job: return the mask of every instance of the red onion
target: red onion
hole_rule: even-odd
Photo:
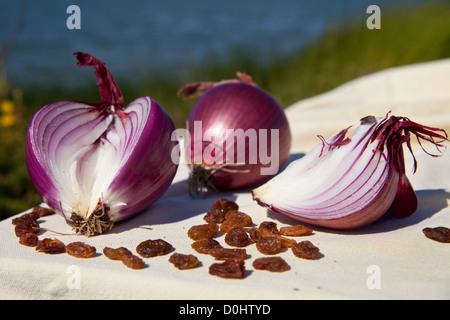
[[[189,180],[191,193],[198,193],[203,194],[209,188],[217,190],[229,190],[254,186],[267,180],[278,172],[286,163],[290,154],[291,138],[289,124],[282,108],[271,95],[256,86],[248,75],[238,74],[242,81],[229,80],[218,83],[198,83],[188,85],[181,89],[182,95],[195,95],[196,90],[201,90],[202,94],[193,107],[188,118],[188,129],[189,133],[186,139],[191,144],[185,148],[188,152],[187,157],[192,170]]]
[[[91,103],[72,101],[60,101],[46,105],[36,112],[29,126],[26,142],[26,160],[30,176],[37,190],[47,205],[60,214],[79,232],[88,236],[100,233],[112,227],[114,223],[138,214],[158,199],[172,183],[178,164],[171,161],[171,150],[177,145],[178,141],[171,141],[171,134],[174,129],[172,121],[156,101],[149,97],[139,98],[133,101],[124,110],[122,93],[104,63],[87,53],[75,52],[79,66],[91,66],[95,68],[101,99],[100,103]]]
[[[420,144],[422,140],[430,142],[442,153],[443,143],[448,138],[445,130],[420,125],[404,117],[377,117],[369,116],[361,119],[361,124],[354,132],[351,139],[345,137],[349,128],[343,130],[326,140],[314,148],[303,157],[293,162],[281,173],[260,187],[253,190],[253,198],[261,205],[274,211],[283,213],[301,221],[324,227],[343,229],[358,228],[372,223],[387,213],[400,217],[407,217],[417,210],[417,198],[413,188],[406,175],[402,145],[406,143],[411,152],[410,139],[411,134],[416,135]],[[414,173],[417,165],[414,161]]]

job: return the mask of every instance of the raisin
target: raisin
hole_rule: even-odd
[[[214,248],[210,250],[209,254],[215,258],[217,260],[226,260],[232,258],[242,259],[242,260],[246,259],[247,253],[248,252],[244,249],[240,249],[222,248]]]
[[[319,253],[320,252],[318,247],[314,246],[310,241],[303,241],[296,244],[292,247],[292,251],[294,255],[300,258],[309,259],[313,259],[317,257]]]
[[[172,245],[165,241],[161,239],[156,239],[158,240],[147,240],[142,242],[136,247],[136,251],[143,257],[147,258],[149,257],[153,257],[167,254],[173,250],[173,249]]]
[[[239,206],[234,202],[223,198],[214,202],[210,210],[208,210],[204,218],[205,221],[210,222],[221,223],[225,220],[225,216],[227,212],[234,210],[239,210]]]
[[[109,247],[105,247],[103,250],[104,255],[108,258],[112,260],[121,260],[122,256],[125,255],[132,255],[132,252],[128,250],[128,249],[124,247],[120,247],[115,249]]]
[[[56,239],[44,238],[46,239],[41,240],[36,247],[36,251],[48,254],[58,254],[66,252],[66,246],[60,240]]]
[[[252,220],[250,216],[242,212],[235,210],[231,211],[230,211],[226,214],[224,222],[222,223],[219,230],[225,233],[236,227],[244,228],[245,227],[249,227],[253,224]]]
[[[280,234],[286,236],[300,236],[311,235],[313,232],[313,230],[309,228],[302,225],[293,225],[295,226],[284,227],[280,228]]]
[[[36,206],[32,208],[32,213],[37,215],[39,218],[55,214],[55,211],[49,208],[47,208],[39,206]]]
[[[426,237],[439,242],[446,243],[450,243],[450,229],[442,226],[438,227],[432,228],[425,228],[422,230],[424,234]]]
[[[140,269],[144,268],[145,264],[145,262],[139,257],[135,255],[131,254],[126,254],[121,256],[121,261],[128,267],[132,269]]]
[[[238,227],[231,229],[227,234],[226,232],[225,241],[228,245],[235,247],[244,247],[250,244],[252,242],[251,241],[247,233],[244,229]]]
[[[198,240],[202,239],[211,238],[215,236],[219,229],[218,225],[214,222],[210,222],[207,224],[192,226],[188,231],[188,236],[193,240]]]
[[[209,254],[210,250],[214,248],[222,248],[222,247],[218,241],[210,238],[206,239],[198,240],[191,244],[193,249],[200,253],[205,254]]]
[[[31,212],[30,213],[24,214],[20,216],[13,219],[11,223],[16,226],[28,221],[35,221],[39,218],[38,214]]]
[[[177,268],[181,270],[195,268],[199,263],[199,262],[198,258],[193,255],[189,254],[183,254],[175,253],[170,256],[169,261],[170,262]]]
[[[256,243],[257,250],[264,254],[271,255],[276,254],[282,251],[282,244],[281,240],[276,237],[265,237]]]
[[[38,233],[40,229],[39,224],[37,221],[33,220],[25,220],[15,226],[15,233],[17,237],[19,237],[24,234],[29,233],[33,233],[37,234]]]
[[[280,257],[264,257],[256,259],[253,263],[253,267],[256,269],[261,270],[265,270],[273,272],[282,272],[288,270],[289,266],[285,260]]]
[[[296,240],[290,239],[287,238],[280,235],[276,235],[276,238],[280,240],[282,248],[290,248],[294,245],[296,244]]]
[[[229,278],[240,279],[244,278],[245,272],[245,262],[241,259],[229,259],[222,263],[215,263],[210,266],[209,270],[209,274],[224,278]]]
[[[278,232],[277,224],[273,222],[265,221],[260,224],[259,229],[262,237],[266,237],[273,236],[277,235],[279,231]]]
[[[32,233],[23,233],[19,238],[19,243],[23,245],[33,247],[37,246],[38,242],[38,238],[36,234]]]
[[[259,229],[254,227],[252,228],[245,228],[246,232],[248,232],[249,236],[252,241],[257,242],[263,237],[261,237],[261,233]]]
[[[69,243],[66,247],[67,253],[72,256],[79,258],[89,258],[93,256],[96,252],[96,248],[92,246],[86,244],[82,242],[78,241],[79,242],[75,242]]]

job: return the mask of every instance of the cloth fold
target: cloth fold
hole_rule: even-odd
[[[408,176],[417,193],[419,204],[418,212],[405,219],[384,219],[362,229],[341,231],[313,227],[314,235],[298,238],[298,241],[309,240],[319,247],[322,254],[317,260],[298,259],[288,250],[280,254],[289,264],[290,269],[282,274],[256,270],[252,266],[252,260],[262,256],[252,244],[246,248],[250,258],[246,260],[246,275],[244,279],[223,279],[208,274],[208,267],[215,262],[211,256],[201,255],[193,250],[187,232],[191,226],[205,223],[203,217],[214,201],[220,198],[227,198],[238,203],[241,211],[250,215],[257,226],[264,221],[274,221],[280,227],[299,223],[295,219],[261,208],[252,199],[250,190],[210,194],[206,199],[191,199],[187,191],[188,168],[180,166],[173,184],[163,197],[145,212],[135,218],[119,223],[108,234],[87,238],[74,234],[62,217],[55,215],[42,218],[40,225],[48,230],[39,234],[39,238],[57,238],[67,244],[73,241],[82,241],[96,247],[98,254],[88,259],[77,259],[66,254],[46,255],[19,244],[10,218],[0,222],[0,299],[287,299],[450,299],[450,245],[430,240],[422,234],[424,227],[450,226],[450,152],[446,151],[440,158],[433,158],[419,150],[415,154],[418,164],[417,173]],[[327,137],[350,125],[357,125],[360,118],[368,115],[383,116],[389,111],[425,125],[443,128],[450,133],[450,59],[384,70],[355,80],[326,93],[295,103],[286,110],[293,135],[292,160],[307,152],[320,141],[317,134]],[[169,255],[145,259],[147,266],[141,270],[130,270],[120,262],[110,260],[102,254],[103,248],[124,246],[133,251],[142,240],[162,238],[173,245],[176,252],[197,255],[202,266],[191,270],[178,270],[168,261]],[[406,157],[407,170],[412,170],[412,157]],[[223,235],[216,239],[226,247]]]

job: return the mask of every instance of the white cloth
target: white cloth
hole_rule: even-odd
[[[67,244],[73,241],[83,241],[96,247],[99,254],[89,259],[77,259],[66,254],[46,255],[19,244],[10,218],[0,222],[0,299],[334,299],[450,299],[450,245],[430,240],[422,234],[424,227],[450,226],[450,155],[448,150],[441,158],[432,158],[419,149],[415,152],[418,163],[418,173],[408,175],[418,195],[419,207],[415,214],[403,220],[384,220],[362,229],[350,231],[338,231],[316,228],[314,234],[297,240],[309,240],[319,247],[323,256],[315,261],[296,258],[290,250],[280,254],[290,265],[289,271],[278,273],[256,270],[252,266],[253,259],[262,256],[253,245],[246,248],[251,257],[246,261],[246,277],[242,279],[224,279],[207,274],[209,266],[215,262],[212,257],[196,253],[186,233],[191,226],[204,223],[203,216],[214,200],[223,197],[236,201],[243,211],[251,215],[256,225],[267,220],[276,222],[279,227],[297,223],[291,218],[270,212],[252,201],[250,190],[232,193],[214,194],[205,199],[191,199],[187,193],[187,171],[185,167],[180,168],[172,185],[165,195],[143,214],[117,225],[107,234],[89,238],[75,235],[62,235],[46,230],[39,238],[56,237]],[[383,116],[391,109],[393,114],[405,116],[421,124],[443,128],[450,132],[450,59],[390,69],[357,79],[329,92],[297,103],[286,110],[293,134],[293,157],[306,152],[319,142],[318,134],[327,137],[350,125],[358,125],[360,118],[367,115]],[[179,271],[168,261],[169,255],[145,259],[148,267],[141,270],[128,269],[121,262],[107,259],[101,252],[105,246],[116,247],[124,246],[135,252],[135,248],[142,240],[163,238],[174,246],[177,253],[193,253],[201,260],[202,266],[196,269]],[[59,215],[42,218],[41,227],[62,233],[72,232]],[[406,152],[407,172],[412,172],[412,159]],[[219,236],[218,241],[225,245],[224,236]]]

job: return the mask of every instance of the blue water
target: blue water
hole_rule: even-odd
[[[279,0],[275,1],[261,0],[183,0],[129,0],[125,1],[113,0],[39,0],[0,0],[0,45],[2,49],[4,71],[13,83],[55,83],[76,84],[84,80],[87,74],[92,78],[92,71],[81,70],[75,64],[75,58],[70,54],[75,51],[89,52],[105,62],[116,77],[137,80],[150,74],[168,74],[178,76],[187,76],[192,64],[201,65],[202,61],[224,61],[233,49],[249,53],[256,59],[263,62],[273,57],[281,59],[303,48],[306,44],[320,35],[329,27],[343,20],[355,19],[364,23],[368,15],[365,11],[370,4],[378,4],[383,12],[395,1],[344,0]],[[81,12],[81,29],[69,30],[65,24],[70,15],[66,13],[67,7],[72,4],[79,5]]]

